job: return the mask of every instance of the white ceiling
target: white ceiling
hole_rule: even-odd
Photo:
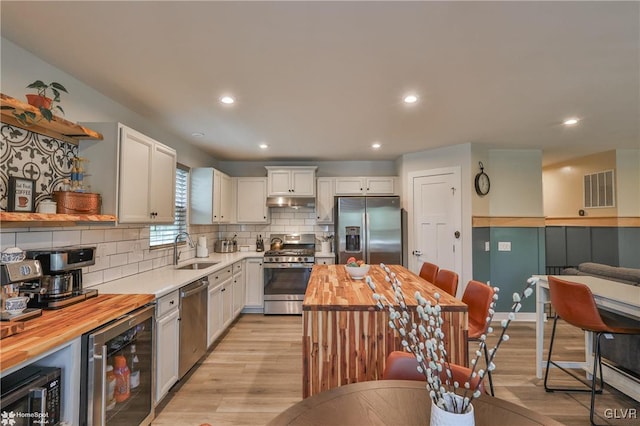
[[[211,1],[101,2],[17,2],[1,1],[1,35],[153,121],[162,122],[176,134],[223,160],[391,160],[405,153],[468,142],[485,144],[491,148],[543,148],[545,163],[611,149],[640,147],[639,124],[640,2],[215,2]],[[412,90],[419,94],[421,100],[411,107],[402,103],[401,97]],[[571,115],[582,119],[578,127],[566,128],[560,122]],[[218,97],[231,93],[238,101],[230,107],[219,104]],[[383,145],[377,152],[369,148],[375,140]],[[256,147],[263,142],[271,146],[265,153]],[[192,131],[205,133],[203,138],[191,137]]]

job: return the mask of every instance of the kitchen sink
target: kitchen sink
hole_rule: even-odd
[[[213,266],[219,263],[220,262],[203,262],[199,263],[193,263],[181,266],[176,268],[176,269],[181,270],[196,270],[205,269],[209,267]]]

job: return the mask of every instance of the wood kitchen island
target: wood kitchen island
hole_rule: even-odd
[[[381,379],[387,354],[401,348],[400,340],[388,325],[388,312],[378,310],[375,306],[371,290],[364,279],[355,281],[347,273],[343,265],[314,265],[303,302],[303,398],[346,384]],[[433,295],[436,291],[441,294],[440,303],[442,307],[450,361],[468,366],[467,341],[468,322],[466,305],[400,265],[386,265],[395,273],[402,284],[409,308],[415,309],[416,303],[413,296],[418,289],[425,298],[435,303]],[[385,281],[385,273],[379,265],[372,265],[368,274],[376,285],[376,291],[385,295],[390,300],[394,300],[390,284]]]

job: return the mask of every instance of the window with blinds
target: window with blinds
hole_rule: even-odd
[[[187,217],[188,195],[188,186],[189,172],[187,168],[179,164],[176,171],[175,204],[175,222],[171,225],[154,225],[150,226],[150,247],[156,247],[173,244],[175,238],[178,233],[187,231]]]
[[[614,186],[614,171],[612,170],[605,171],[589,174],[584,176],[584,208],[610,207],[615,207]]]

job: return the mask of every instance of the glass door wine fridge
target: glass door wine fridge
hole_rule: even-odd
[[[153,405],[152,390],[154,385],[153,370],[154,365],[153,344],[154,306],[146,306],[82,336],[81,405],[80,419],[82,425],[93,426],[126,426],[149,425],[153,417]]]

